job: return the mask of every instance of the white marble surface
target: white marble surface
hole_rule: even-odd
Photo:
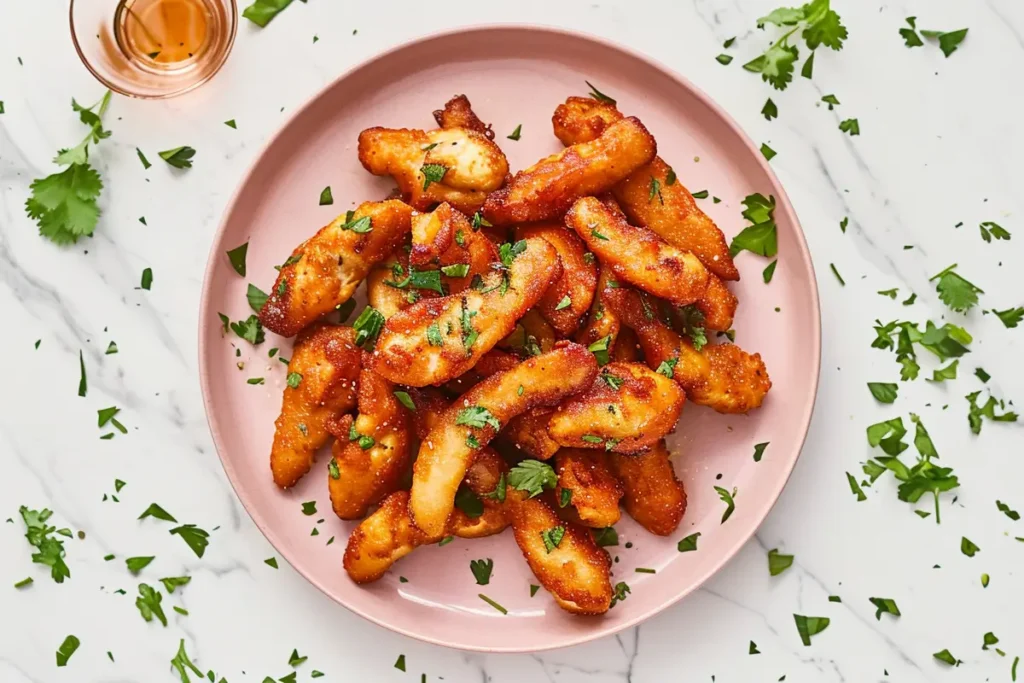
[[[262,32],[243,21],[233,56],[211,86],[168,103],[115,99],[107,118],[114,135],[92,155],[106,182],[96,238],[62,250],[41,239],[21,208],[31,179],[51,172],[53,150],[81,138],[68,101],[93,101],[102,91],[79,63],[68,38],[66,0],[0,2],[0,264],[1,357],[6,361],[0,425],[0,519],[15,518],[0,527],[0,681],[174,681],[168,663],[182,637],[195,660],[235,683],[286,675],[292,647],[309,656],[298,680],[316,668],[330,681],[467,681],[588,683],[684,681],[951,681],[1009,681],[1014,655],[1024,655],[1023,521],[1015,523],[995,509],[996,498],[1024,511],[1024,424],[987,424],[978,438],[968,431],[965,394],[981,387],[972,370],[982,365],[997,397],[1024,396],[1020,353],[1024,328],[1006,329],[992,315],[953,316],[977,337],[957,381],[935,386],[922,380],[935,364],[925,358],[921,380],[903,384],[895,407],[875,404],[864,381],[895,381],[899,372],[891,354],[870,349],[873,319],[937,320],[948,313],[926,280],[953,261],[984,290],[982,308],[1024,305],[1024,234],[1020,72],[1024,71],[1024,6],[1015,0],[835,2],[851,34],[841,54],[819,51],[814,77],[777,94],[739,66],[769,40],[754,29],[754,19],[774,7],[772,0],[446,2],[297,2]],[[641,626],[610,639],[538,656],[490,656],[440,649],[387,632],[334,605],[284,563],[276,572],[262,561],[275,554],[237,502],[214,454],[198,389],[195,329],[202,273],[215,224],[243,169],[287,114],[347,66],[415,36],[454,25],[491,22],[540,22],[580,29],[641,49],[687,75],[732,113],[756,141],[767,141],[779,153],[773,162],[802,220],[819,275],[824,345],[820,392],[809,438],[792,480],[755,539],[701,591]],[[946,505],[941,527],[897,500],[891,477],[877,483],[858,504],[844,477],[869,456],[864,426],[911,410],[922,415],[946,464],[954,466],[962,482],[956,505]],[[86,531],[86,540],[67,540],[72,579],[58,586],[31,559],[17,512],[20,505],[54,508],[57,524]],[[191,611],[186,618],[169,611],[170,627],[143,623],[131,599],[111,592],[136,586],[121,559],[156,554],[156,575],[193,575],[192,583],[168,601]],[[134,518],[155,500],[186,522],[217,529],[202,561],[176,539]],[[935,48],[907,50],[896,32],[909,14],[925,27],[970,28],[969,38],[949,60]],[[181,175],[160,162],[143,174],[134,148],[154,152],[183,144],[198,148],[196,167]],[[130,434],[100,442],[95,410],[117,404]],[[830,616],[831,627],[803,648],[792,613]],[[765,550],[775,547],[796,555],[795,567],[777,578],[768,576]],[[83,641],[67,668],[55,668],[54,651],[69,632]],[[977,225],[994,220],[1014,233],[1011,242],[983,244]],[[895,598],[904,615],[875,621],[871,596]],[[714,61],[725,39],[735,35],[737,61],[725,68]],[[80,348],[89,371],[89,397],[76,397]],[[908,308],[875,293],[895,286],[919,302]],[[862,135],[851,139],[836,129],[846,117],[859,117]],[[758,113],[769,94],[779,106],[779,119],[768,123]],[[118,503],[100,501],[117,477],[127,482]],[[964,662],[954,670],[931,657],[945,647]],[[1007,657],[980,647],[987,631],[995,632]],[[961,535],[982,547],[973,559],[960,554]],[[155,273],[152,292],[136,289],[145,266]],[[843,103],[834,113],[816,104],[828,92]],[[37,579],[27,590],[11,587],[26,575]],[[828,268],[832,262],[847,279],[842,288]],[[118,355],[102,354],[111,338],[120,346]],[[391,666],[404,652],[408,674]],[[747,655],[752,640],[762,654]]]

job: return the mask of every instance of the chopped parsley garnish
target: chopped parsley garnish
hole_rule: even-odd
[[[22,580],[15,583],[14,586],[15,589],[20,589],[27,586],[31,585],[34,581],[33,577],[28,577]]]
[[[424,180],[423,190],[427,189],[431,183],[440,183],[448,169],[444,164],[431,163],[429,164],[424,164],[419,171],[423,174]]]
[[[544,488],[554,488],[557,484],[558,478],[551,466],[538,460],[528,459],[522,461],[510,469],[506,482],[515,489],[527,492],[531,498],[541,494]]]
[[[144,167],[144,170],[148,170],[152,164],[148,160],[142,151],[138,148],[136,148],[137,155]]]
[[[225,120],[224,124],[233,129],[237,129],[237,125],[235,119],[231,119],[226,121]]]
[[[933,653],[933,657],[936,659],[952,666],[959,666],[961,660],[956,659],[950,652],[948,649],[943,649],[942,651]]]
[[[670,186],[674,185],[677,180],[677,176],[673,168],[669,166],[669,169],[665,177],[665,185]]]
[[[612,336],[608,335],[587,346],[588,350],[594,354],[599,365],[603,366],[609,363],[610,359],[609,352],[609,348]]]
[[[504,472],[502,472],[496,485],[494,490],[484,495],[487,498],[496,500],[500,503],[504,503],[506,499],[507,487],[506,476]]]
[[[831,270],[841,285],[841,286],[845,286],[845,282],[835,265],[832,263],[829,264]]]
[[[338,465],[336,460],[332,457],[328,463],[328,469],[330,478],[336,480],[340,479],[340,469]]]
[[[262,28],[263,28],[291,3],[291,0],[256,0],[243,11],[243,16]]]
[[[140,287],[144,290],[151,290],[151,286],[153,281],[153,274],[151,268],[147,267],[142,271]]]
[[[126,567],[133,575],[137,575],[142,569],[150,564],[155,558],[154,556],[142,556],[138,557],[126,558]]]
[[[588,81],[584,82],[590,87],[591,91],[589,94],[593,99],[606,103],[615,105],[617,101],[600,91],[592,84]]]
[[[473,230],[477,230],[482,227],[493,227],[493,224],[486,219],[478,211],[474,213],[471,219],[471,227]]]
[[[441,273],[450,277],[465,277],[468,275],[470,268],[469,264],[452,264],[454,265],[444,266],[441,269]]]
[[[932,378],[926,378],[927,381],[934,382],[942,382],[948,379],[951,380],[956,379],[959,360],[953,360],[947,367],[934,369]]]
[[[251,309],[258,314],[264,306],[268,298],[268,295],[257,287],[250,283],[249,282],[247,289],[246,297]]]
[[[936,287],[940,300],[952,310],[957,312],[964,313],[978,303],[978,294],[985,292],[955,272],[958,264],[954,264],[932,277],[929,281],[938,281]]]
[[[839,125],[839,130],[843,132],[847,133],[851,136],[860,136],[859,120],[855,118],[851,118],[842,121]]]
[[[402,405],[408,409],[414,411],[416,410],[416,406],[408,392],[399,390],[395,390],[393,394]]]
[[[571,503],[572,495],[572,490],[567,488],[562,488],[559,493],[558,504],[560,508],[565,508]]]
[[[752,655],[761,654],[757,647],[756,643],[754,641],[750,641],[748,650],[748,654]]]
[[[660,363],[656,370],[657,374],[661,374],[670,379],[674,378],[674,369],[678,362],[679,358],[673,358],[671,359],[666,359]]]
[[[151,503],[137,519],[140,520],[150,517],[174,523],[178,521],[169,513],[159,505],[155,503]]]
[[[723,53],[718,55],[715,59],[722,65],[726,65],[730,64],[733,60],[733,56]]]
[[[996,499],[996,505],[998,510],[1004,514],[1010,519],[1014,521],[1018,521],[1021,519],[1021,515],[1016,511],[1012,509],[1007,505]]]
[[[1006,328],[1016,328],[1024,319],[1024,307],[1018,307],[1016,308],[1003,310],[1003,311],[994,310],[990,311],[999,318]]]
[[[476,519],[483,515],[484,509],[483,503],[480,499],[472,490],[465,486],[460,486],[457,491],[454,500],[455,507],[459,509],[468,517],[472,519]]]
[[[763,29],[767,23],[782,27],[792,27],[767,49],[763,54],[744,65],[744,69],[762,75],[763,80],[779,90],[784,90],[792,80],[795,64],[798,58],[798,45],[789,43],[790,37],[796,34],[804,39],[813,59],[814,50],[821,45],[840,51],[848,34],[838,14],[830,8],[830,0],[814,0],[800,7],[792,8],[779,8],[757,20],[757,27]],[[812,67],[805,64],[801,74],[810,77]]]
[[[595,543],[600,547],[617,546],[619,543],[618,533],[614,527],[606,527],[591,530]]]
[[[404,280],[397,282],[385,279],[384,284],[398,289],[416,288],[414,289],[428,289],[444,295],[444,291],[441,281],[441,271],[435,270],[430,270],[422,271],[410,268],[409,274]]]
[[[707,343],[706,331],[704,325],[704,316],[694,303],[678,308],[684,335],[689,338],[694,350],[700,351]]]
[[[700,531],[687,536],[678,542],[677,549],[680,552],[690,552],[698,550],[698,540],[701,535]]]
[[[400,654],[397,659],[393,667],[404,672],[406,671],[406,658],[404,654]]]
[[[53,513],[50,509],[32,510],[22,505],[19,510],[26,527],[26,532],[25,536],[29,544],[37,549],[31,556],[33,562],[51,567],[51,578],[57,583],[63,583],[64,579],[71,576],[70,570],[64,560],[65,552],[63,541],[52,536],[54,532],[69,536],[71,531],[63,528],[59,532],[55,526],[50,526],[46,523]]]
[[[144,583],[140,583],[138,587],[139,593],[135,603],[142,617],[146,622],[150,622],[155,617],[160,621],[163,626],[167,627],[167,620],[161,605],[162,601],[162,595],[159,591]]]
[[[867,385],[869,390],[874,398],[881,403],[890,404],[896,400],[898,392],[898,385],[893,383],[867,382]]]
[[[464,297],[461,301],[461,315],[460,319],[463,345],[468,356],[472,353],[472,347],[480,333],[472,326],[471,318],[477,315],[477,311],[469,311],[467,301]]]
[[[443,340],[438,323],[435,322],[428,326],[426,334],[427,340],[429,345],[439,347],[443,346]]]
[[[973,434],[980,434],[984,417],[997,422],[1016,422],[1019,416],[1014,412],[1005,412],[1005,407],[1005,402],[997,399],[990,394],[984,405],[979,406],[977,400],[981,392],[977,391],[969,394],[965,397],[969,404],[968,423]],[[1001,415],[995,412],[997,407],[1004,411]]]
[[[921,36],[931,39],[937,39],[938,46],[946,58],[956,51],[961,43],[965,39],[969,29],[966,28],[948,32],[920,29],[920,37],[917,32],[916,17],[907,17],[906,21],[909,27],[900,28],[899,33],[905,42],[905,46],[909,48],[924,46]]]
[[[661,192],[661,185],[659,180],[651,176],[649,188],[649,202],[653,201],[656,196],[659,199],[660,203],[665,204]]]
[[[475,405],[464,408],[460,411],[456,417],[456,425],[465,425],[475,428],[482,428],[486,425],[490,425],[495,431],[501,430],[501,425],[497,418],[492,415],[489,410],[481,406]]]
[[[384,316],[378,311],[370,306],[366,306],[353,324],[353,327],[357,332],[355,341],[356,345],[366,349],[372,348],[385,322]]]
[[[505,615],[508,615],[508,610],[504,607],[492,599],[482,593],[477,596],[487,603],[496,610],[500,612]]]
[[[243,278],[246,274],[246,259],[248,242],[226,252],[232,267]]]
[[[901,616],[901,613],[896,603],[893,599],[889,598],[872,597],[868,600],[877,608],[875,615],[877,620],[881,620],[882,613],[892,614],[895,618]]]
[[[620,389],[624,381],[623,379],[606,371],[602,371],[599,375],[599,378],[607,384],[611,388],[616,391]]]
[[[372,218],[369,216],[363,216],[357,219],[346,216],[346,222],[340,227],[344,230],[350,231],[359,234],[364,234],[372,232]]]
[[[332,205],[334,202],[331,187],[327,185],[322,191],[319,196],[319,206]]]
[[[180,536],[198,557],[202,558],[206,548],[209,543],[208,539],[209,533],[193,524],[185,524],[170,530],[170,534]]]
[[[488,559],[472,560],[470,563],[470,569],[476,581],[477,585],[488,585],[494,564],[493,559],[487,558]]]
[[[521,139],[521,134],[522,124],[518,124],[514,130],[511,134],[507,136],[507,139],[517,141]]]
[[[558,547],[564,536],[565,532],[565,528],[561,526],[557,526],[550,529],[545,530],[540,533],[542,539],[547,553],[551,552]]]
[[[968,557],[973,557],[980,551],[980,547],[978,546],[966,537],[962,537],[960,548],[962,553],[963,554]]]
[[[779,553],[777,549],[772,549],[768,551],[768,563],[769,571],[771,576],[776,576],[787,570],[793,563],[794,559],[794,555],[787,555]]]
[[[299,655],[297,649],[293,649],[288,661],[289,665],[295,668],[303,663],[308,660],[308,656],[303,656]]]
[[[158,152],[159,156],[166,162],[173,167],[180,169],[192,168],[192,159],[197,151],[189,146],[181,146],[176,148]]]
[[[766,257],[774,257],[777,253],[777,231],[773,216],[776,204],[774,196],[770,195],[767,199],[759,193],[755,193],[746,197],[743,201],[745,209],[742,213],[743,217],[751,224],[734,237],[730,245],[730,254],[734,257],[744,250]]]
[[[766,143],[762,143],[760,147],[760,151],[766,160],[769,161],[776,156],[777,156],[777,152]]]
[[[692,193],[692,197],[696,199],[701,199],[708,198],[709,194],[709,190],[703,190]]]
[[[180,577],[169,577],[160,579],[160,581],[169,594],[173,594],[177,587],[186,585],[191,582],[191,577],[187,576],[182,576]]]
[[[768,284],[772,281],[774,273],[776,269],[778,260],[774,260],[764,269],[762,275],[764,283]]]
[[[794,614],[795,623],[802,642],[804,646],[811,646],[811,637],[827,629],[830,623],[830,619],[826,617],[812,617]]]
[[[617,603],[625,600],[631,591],[629,585],[625,582],[619,581],[613,588],[613,596],[610,607],[614,607]]]
[[[713,487],[723,502],[725,502],[727,507],[721,519],[721,524],[724,524],[728,520],[735,510],[735,498],[738,492],[737,488],[734,487],[731,493],[726,489],[718,486]]]
[[[761,111],[761,113],[766,120],[770,121],[773,119],[778,117],[778,112],[777,105],[769,97]]]
[[[56,651],[56,663],[57,667],[64,667],[80,645],[80,641],[75,635],[68,635]]]
[[[84,362],[83,352],[80,350],[79,356],[80,366],[80,379],[77,392],[79,397],[86,397],[88,387],[86,370]]]
[[[572,305],[571,299],[567,294],[559,301],[554,310],[557,311],[567,308]]]
[[[480,443],[476,436],[472,434],[467,435],[465,443],[466,443],[467,447],[475,449],[480,448]]]
[[[1001,226],[993,222],[982,222],[979,226],[982,238],[986,243],[990,243],[992,239],[1001,240],[1011,240],[1011,234]]]
[[[591,236],[595,238],[600,240],[609,241],[608,237],[601,233],[595,228],[591,228]]]

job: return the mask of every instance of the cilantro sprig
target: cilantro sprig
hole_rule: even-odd
[[[814,0],[800,7],[790,8],[782,7],[757,20],[757,27],[763,29],[768,23],[780,27],[792,27],[785,33],[762,54],[744,65],[745,70],[761,74],[763,80],[779,90],[785,90],[793,78],[794,68],[799,58],[798,37],[791,45],[790,40],[796,34],[803,39],[811,53],[802,71],[803,76],[810,78],[813,67],[814,50],[823,45],[834,50],[841,50],[848,33],[839,16],[830,6],[830,0]]]
[[[100,215],[97,203],[104,186],[99,174],[89,163],[89,145],[98,143],[112,134],[102,126],[102,118],[110,104],[111,92],[107,91],[99,102],[86,109],[72,99],[72,107],[82,123],[90,128],[83,141],[73,148],[59,150],[53,162],[60,166],[67,166],[66,170],[33,181],[30,187],[32,195],[25,203],[26,214],[37,223],[41,235],[59,245],[74,244],[81,237],[92,236]]]

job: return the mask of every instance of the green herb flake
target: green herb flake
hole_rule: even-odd
[[[476,581],[477,585],[488,585],[493,568],[494,562],[491,558],[486,559],[472,560],[470,563],[470,569]]]
[[[811,637],[827,629],[830,623],[830,619],[826,617],[812,617],[794,614],[794,618],[799,635],[804,646],[811,646]]]
[[[528,459],[522,461],[510,469],[506,482],[515,489],[527,492],[531,498],[541,494],[545,488],[553,488],[557,485],[558,479],[552,467],[546,463],[536,460]]]
[[[881,614],[886,613],[890,614],[896,617],[900,617],[901,613],[895,601],[890,598],[872,597],[868,600],[877,608],[875,615],[877,620],[881,620]]]
[[[143,164],[144,170],[148,170],[152,164],[148,160],[140,148],[136,148],[137,155],[141,163]]]
[[[764,442],[762,443],[755,444],[754,449],[753,458],[754,462],[760,462],[763,456],[765,450],[771,442]]]
[[[57,667],[65,667],[72,656],[81,645],[79,638],[73,635],[68,635],[56,651],[56,663]]]
[[[393,667],[401,671],[406,672],[406,658],[404,654],[400,654],[395,663]]]
[[[243,11],[243,16],[258,26],[264,28],[271,21],[283,10],[291,4],[292,0],[256,0]]]
[[[540,532],[541,537],[547,553],[551,552],[558,547],[565,534],[565,528],[561,526],[557,526]]]
[[[770,147],[767,143],[762,143],[760,149],[761,153],[768,162],[777,155],[777,152]]]
[[[764,269],[762,274],[763,280],[765,284],[769,284],[772,280],[777,266],[777,260],[774,260]]]
[[[609,104],[617,104],[616,100],[603,93],[588,81],[584,82],[590,87],[591,91],[589,94],[592,98],[601,102]]]
[[[773,102],[771,98],[768,98],[761,111],[761,113],[766,120],[770,121],[778,117],[778,112],[777,105]]]
[[[777,255],[777,232],[774,220],[775,198],[771,195],[767,198],[760,194],[756,193],[746,197],[743,201],[745,208],[741,215],[751,224],[734,237],[730,245],[730,254],[734,257],[744,250],[770,258]]]
[[[189,146],[182,146],[157,153],[163,160],[174,168],[183,169],[191,168],[193,164],[192,160],[197,151]]]
[[[495,609],[504,615],[508,615],[508,610],[504,607],[495,601],[484,594],[480,593],[478,597]]]
[[[870,392],[875,399],[881,403],[886,404],[891,404],[896,400],[898,392],[898,385],[894,383],[867,382],[867,385]]]
[[[319,206],[332,205],[334,203],[331,186],[327,185],[321,192],[319,196]]]
[[[851,136],[860,136],[860,131],[859,122],[857,118],[852,118],[841,121],[839,125],[839,130],[843,132],[847,133]]]
[[[718,486],[713,487],[722,501],[726,503],[726,509],[721,519],[721,524],[724,524],[731,516],[735,509],[735,498],[738,492],[737,488],[734,487],[731,493],[726,489]]]
[[[180,536],[195,554],[201,559],[209,543],[208,539],[209,533],[193,524],[185,524],[170,530],[169,534]]]
[[[133,575],[137,575],[140,571],[151,563],[155,558],[155,556],[142,556],[138,557],[126,558],[126,567]]]
[[[519,141],[521,137],[522,124],[518,124],[514,130],[511,134],[507,136],[507,140],[508,139],[516,141]]]
[[[447,167],[442,164],[434,163],[425,164],[419,169],[424,179],[423,190],[427,189],[431,183],[441,183],[448,169]]]
[[[980,547],[971,541],[966,537],[962,537],[960,547],[962,554],[968,557],[973,557],[980,551]]]
[[[772,549],[768,551],[768,564],[770,575],[775,576],[781,574],[789,568],[793,563],[794,559],[794,555],[787,555],[779,553],[777,549]]]
[[[678,542],[677,547],[678,552],[682,553],[685,552],[690,552],[698,550],[698,540],[701,535],[700,531],[687,536]]]
[[[951,666],[959,666],[960,661],[953,656],[948,649],[943,649],[943,650],[932,654],[934,658]]]
[[[56,528],[46,523],[53,514],[50,509],[32,510],[23,505],[18,509],[26,527],[26,539],[37,551],[30,556],[33,562],[51,567],[51,578],[57,583],[63,583],[64,579],[71,576],[70,570],[64,560],[65,552],[63,541],[52,536],[54,532],[61,533]]]

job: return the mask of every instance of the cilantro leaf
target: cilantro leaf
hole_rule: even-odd
[[[978,303],[978,293],[984,293],[984,291],[955,272],[957,264],[954,264],[932,277],[929,281],[938,281],[936,287],[940,300],[952,310],[957,312],[964,313]]]
[[[528,459],[522,461],[510,469],[507,478],[508,485],[518,490],[527,492],[531,498],[541,494],[545,488],[554,488],[557,484],[558,478],[551,466],[538,460]]]

